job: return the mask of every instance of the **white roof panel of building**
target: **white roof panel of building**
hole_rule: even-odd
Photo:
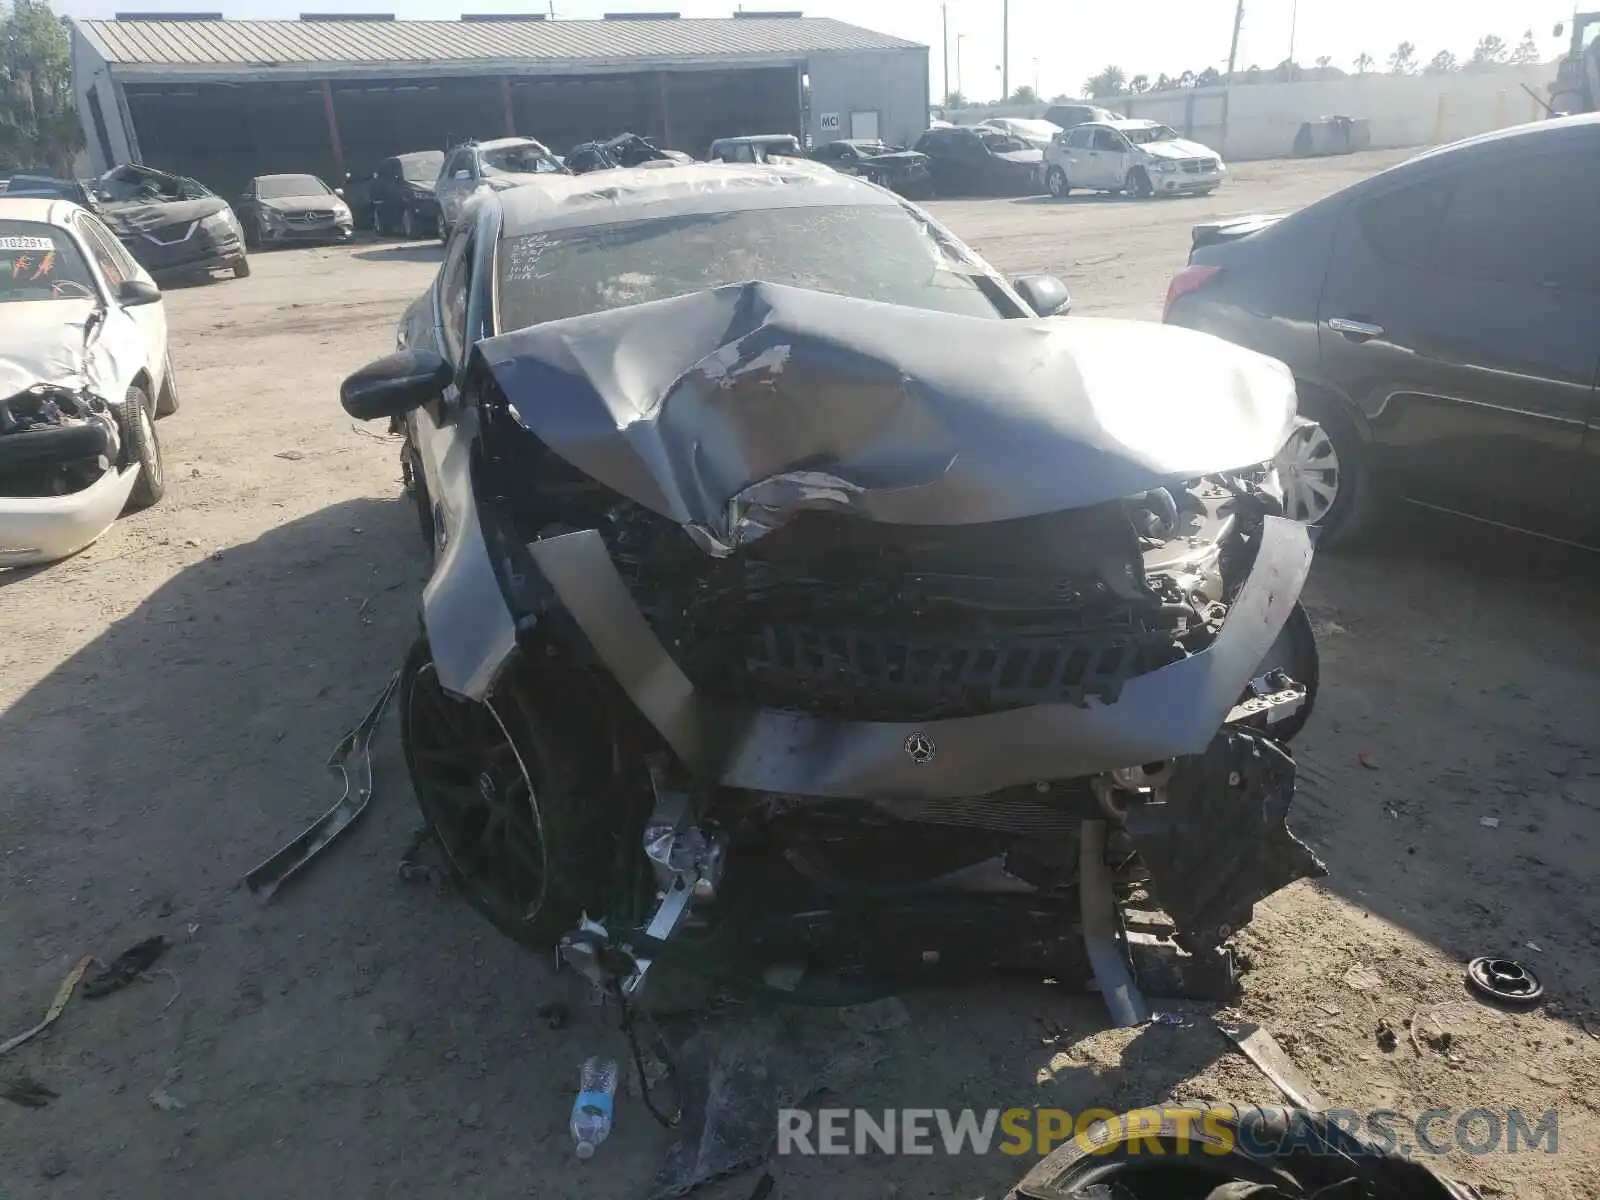
[[[455,21],[82,20],[75,25],[112,66],[207,68],[281,66],[346,68],[360,64],[529,60],[552,61],[701,60],[800,57],[810,53],[923,49],[919,44],[826,18],[784,17],[635,20]]]

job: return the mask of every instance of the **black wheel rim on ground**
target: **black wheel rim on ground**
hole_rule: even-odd
[[[444,693],[430,660],[403,681],[400,717],[405,756],[418,802],[456,878],[476,906],[509,933],[532,924],[545,902],[547,877],[545,847],[536,793],[527,767],[492,705],[457,698]]]

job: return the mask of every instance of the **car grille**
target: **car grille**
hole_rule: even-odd
[[[288,222],[294,224],[312,224],[330,221],[335,217],[333,210],[311,210],[302,212],[293,212],[284,214],[284,219]]]
[[[165,228],[141,231],[141,235],[146,239],[158,245],[172,245],[187,241],[195,232],[199,222],[191,222],[186,224],[170,226]]]
[[[1185,174],[1199,174],[1208,173],[1215,169],[1212,160],[1206,159],[1192,159],[1181,162],[1181,168]]]
[[[1126,680],[1184,656],[1175,642],[1175,618],[1151,594],[1116,580],[1139,575],[1138,550],[1124,516],[1080,510],[991,526],[912,530],[806,513],[749,553],[708,565],[697,549],[675,582],[657,573],[666,563],[659,552],[613,548],[647,617],[695,686],[716,698],[773,709],[856,720],[897,721],[944,719],[1046,703],[1115,702]]]

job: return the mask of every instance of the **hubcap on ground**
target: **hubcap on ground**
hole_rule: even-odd
[[[1284,490],[1286,515],[1297,521],[1314,525],[1324,521],[1336,501],[1341,481],[1340,464],[1330,438],[1320,424],[1309,424],[1296,430],[1285,445],[1277,461],[1280,482]]]
[[[443,851],[477,901],[510,925],[532,921],[544,904],[546,885],[545,847],[536,793],[523,761],[492,706],[449,696],[441,689],[431,662],[413,679],[404,721],[414,787]]]

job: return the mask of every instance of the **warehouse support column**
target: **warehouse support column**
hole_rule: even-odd
[[[674,148],[672,144],[672,131],[669,94],[669,74],[663,71],[657,73],[657,97],[658,101],[661,147],[666,148]]]
[[[505,136],[516,136],[514,109],[511,77],[501,75],[500,80]]]
[[[341,140],[335,110],[331,84],[324,79],[321,83],[321,88],[333,159],[337,176],[341,179],[346,175],[346,170]]]

